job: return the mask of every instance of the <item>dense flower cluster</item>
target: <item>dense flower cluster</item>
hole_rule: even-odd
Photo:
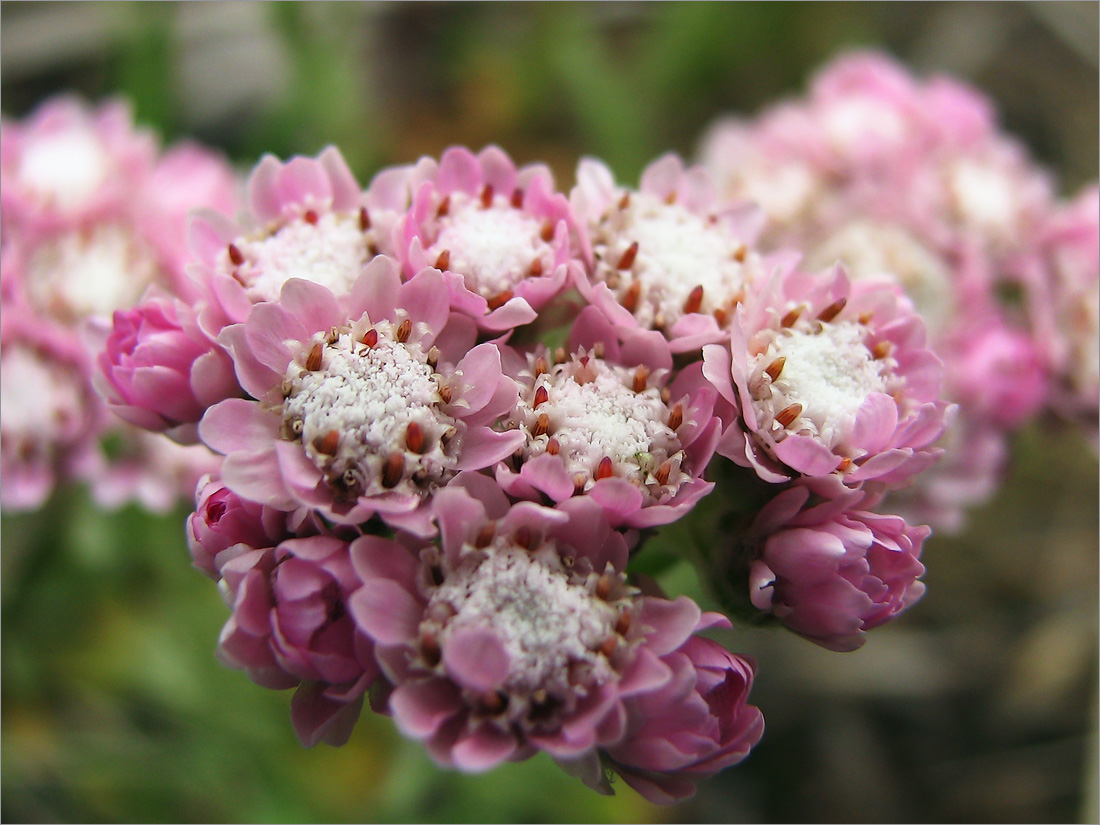
[[[118,418],[206,453],[213,466],[200,483],[186,533],[195,566],[217,582],[231,610],[217,649],[220,659],[269,689],[295,688],[291,717],[303,744],[346,742],[364,705],[388,715],[442,765],[475,772],[541,752],[602,793],[615,775],[654,802],[690,797],[698,781],[743,759],[763,734],[762,713],[748,701],[757,664],[702,634],[732,625],[683,595],[671,599],[631,567],[651,535],[713,494],[738,525],[694,558],[722,606],[775,622],[830,650],[851,650],[923,594],[921,548],[930,531],[895,513],[931,503],[948,488],[987,489],[1006,434],[1048,402],[1073,421],[1096,420],[1096,190],[1055,209],[1049,183],[994,126],[985,101],[951,81],[918,82],[886,59],[864,55],[843,60],[819,76],[808,104],[791,103],[711,134],[703,166],[667,154],[646,167],[636,188],[619,183],[600,160],[582,159],[569,192],[540,163],[518,168],[500,147],[446,149],[441,156],[382,170],[364,188],[335,147],[313,157],[263,158],[248,178],[245,209],[231,217],[212,192],[191,219],[185,279],[156,279],[134,258],[135,295],[116,299],[96,356],[95,388]],[[81,356],[4,306],[4,462],[21,467],[23,490],[43,489],[40,466],[74,462],[97,421],[85,401]],[[4,228],[4,297],[15,305],[82,318],[46,276],[27,276],[28,240]],[[121,170],[102,189],[72,140],[65,144],[82,190],[55,197],[39,222],[51,231],[82,197],[107,214]],[[34,390],[48,395],[50,446],[33,437],[33,418],[7,408]],[[42,182],[29,173],[10,195],[41,206],[27,193]],[[999,304],[1005,283],[1018,285],[1026,306]],[[116,148],[118,170],[130,168],[137,150]]]

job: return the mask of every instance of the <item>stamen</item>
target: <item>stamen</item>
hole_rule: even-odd
[[[521,209],[523,205],[524,193],[522,189],[516,188],[512,193],[510,201],[512,207],[516,209]]]
[[[584,473],[577,473],[573,475],[574,490],[574,494],[579,495],[583,493],[588,479]]]
[[[548,366],[545,357],[540,355],[535,359],[534,376],[536,379],[542,375],[548,373]]]
[[[817,319],[823,322],[831,322],[844,308],[848,299],[842,297],[825,308],[818,314]]]
[[[437,210],[436,217],[441,218],[448,215],[450,207],[450,195],[446,195],[442,200]]]
[[[481,696],[481,705],[485,712],[491,715],[496,715],[502,712],[506,709],[508,703],[507,696],[499,691],[489,691]]]
[[[322,365],[323,347],[322,343],[318,341],[313,344],[310,351],[307,356],[305,365],[307,370],[314,372],[320,370]]]
[[[438,347],[432,345],[427,355],[427,363],[434,370],[438,363],[440,353]]]
[[[743,263],[745,261],[747,254],[747,248],[743,243],[733,254],[732,258],[739,263]]]
[[[548,401],[548,392],[545,385],[540,385],[535,391],[532,406],[536,409],[542,404]]]
[[[540,414],[532,431],[533,437],[538,437],[547,433],[549,429],[550,423],[549,416],[544,413]]]
[[[312,225],[317,225],[319,218],[318,213],[314,210],[310,209],[304,213],[303,218],[306,222]]]
[[[234,266],[241,266],[245,261],[245,259],[239,248],[235,244],[229,243],[227,250],[230,260]]]
[[[595,475],[596,481],[612,477],[614,474],[614,467],[612,459],[608,456],[604,456],[601,460],[598,466]]]
[[[639,365],[636,370],[634,375],[632,387],[635,393],[641,393],[647,388],[647,384],[649,373],[649,369],[644,365]]]
[[[422,453],[425,445],[425,441],[423,432],[420,426],[416,421],[411,421],[406,428],[406,446],[411,452],[418,453]]]
[[[526,550],[531,550],[535,543],[535,537],[530,527],[523,525],[518,528],[513,535],[513,539],[516,545]]]
[[[412,320],[406,317],[399,325],[395,334],[396,341],[400,343],[405,343],[408,341],[412,328]]]
[[[443,271],[447,270],[449,268],[450,260],[450,249],[445,249],[438,255],[433,268]]]
[[[404,454],[398,450],[389,455],[384,464],[381,473],[381,482],[383,486],[388,489],[395,487],[401,480],[404,473]]]
[[[434,635],[425,631],[420,637],[419,642],[420,653],[423,659],[430,667],[434,667],[440,663],[442,655],[441,648],[438,641]]]
[[[546,445],[546,453],[552,455],[558,455],[560,452],[560,444],[556,439],[550,438]]]
[[[555,363],[564,363],[567,357],[564,347],[557,347],[554,352],[554,359]]]
[[[618,618],[614,627],[615,632],[621,636],[625,636],[629,630],[632,624],[632,610],[628,607],[624,607]]]
[[[606,574],[599,575],[595,589],[595,595],[601,600],[606,601],[610,598],[612,583],[611,577]]]
[[[635,280],[631,284],[622,298],[622,305],[628,312],[635,313],[642,286],[641,281]]]
[[[672,430],[677,430],[683,422],[683,408],[682,404],[678,402],[673,408],[670,413],[668,421],[668,427]]]
[[[541,258],[535,258],[530,265],[528,272],[529,277],[540,277],[543,273],[543,263]]]
[[[555,225],[550,220],[546,220],[543,224],[540,234],[541,239],[549,244],[554,239],[555,233]]]
[[[676,191],[671,191],[665,196],[664,201],[667,205],[671,205],[675,203],[677,199],[677,195]]]
[[[666,405],[670,402],[671,395],[669,387],[663,387],[660,392],[660,398],[662,402]]]
[[[801,413],[803,409],[802,403],[795,403],[786,407],[775,416],[775,420],[784,428],[788,427]]]
[[[359,211],[359,224],[361,231],[366,232],[371,228],[371,222],[368,211],[366,207],[361,207]]]
[[[490,311],[493,311],[500,308],[514,297],[514,293],[509,290],[504,290],[488,300],[488,307]]]
[[[654,475],[659,485],[663,486],[667,484],[672,470],[672,464],[670,460],[664,460]]]
[[[338,447],[339,439],[339,431],[332,429],[322,438],[315,439],[314,444],[314,448],[319,452],[331,456],[335,455]]]
[[[360,343],[372,349],[378,344],[378,330],[372,327],[364,332],[360,339]]]
[[[629,191],[624,191],[617,205],[620,211],[626,210],[629,206],[631,197]]]
[[[494,539],[496,531],[495,524],[491,522],[482,526],[475,539],[474,544],[475,548],[483,548],[488,546]]]
[[[771,362],[771,364],[764,370],[773,383],[776,381],[781,373],[786,362],[786,358],[782,356]]]
[[[690,293],[684,304],[683,310],[685,314],[697,313],[701,307],[703,296],[703,285],[697,285]]]
[[[893,350],[893,344],[887,340],[883,340],[876,344],[871,349],[871,354],[875,360],[881,360],[889,356]]]
[[[599,647],[598,652],[610,660],[618,644],[618,636],[610,636]]]
[[[620,270],[625,270],[631,268],[636,258],[638,252],[639,246],[638,242],[634,240],[622,255],[617,263],[616,268]]]
[[[714,311],[713,315],[717,323],[720,327],[725,327],[729,319],[729,313],[724,307],[717,307]]]
[[[450,404],[452,399],[453,392],[449,384],[440,384],[438,391],[441,398],[444,404]]]
[[[851,466],[853,462],[850,457],[842,457],[835,471],[843,473],[847,471]]]
[[[492,206],[494,193],[493,185],[488,184],[483,187],[480,198],[483,209],[488,209]]]
[[[783,328],[790,328],[799,318],[803,311],[803,306],[799,305],[792,309],[783,316],[780,323]]]

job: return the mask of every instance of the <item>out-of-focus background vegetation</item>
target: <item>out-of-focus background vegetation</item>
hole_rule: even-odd
[[[215,662],[213,650],[227,611],[211,582],[190,568],[181,526],[187,509],[159,518],[131,508],[104,515],[80,489],[62,489],[42,512],[2,519],[2,820],[7,821],[1097,821],[1097,461],[1077,434],[1034,427],[1018,436],[1012,473],[997,498],[974,513],[970,528],[957,538],[935,537],[925,546],[928,595],[856,654],[832,654],[779,630],[738,630],[724,640],[761,664],[753,699],[768,720],[765,738],[747,762],[703,784],[694,800],[666,810],[648,804],[621,783],[615,798],[597,797],[542,757],[476,778],[440,771],[382,717],[364,716],[346,747],[301,749],[290,730],[288,694],[265,690]],[[264,152],[311,154],[336,143],[364,184],[380,166],[438,153],[451,144],[501,144],[518,162],[547,161],[565,189],[581,154],[603,157],[625,181],[666,149],[690,155],[705,124],[723,112],[751,113],[781,95],[799,93],[811,69],[849,46],[879,46],[922,72],[947,71],[980,87],[996,101],[1004,124],[1059,176],[1065,195],[1098,175],[1098,3],[308,3],[5,3],[1,4],[0,92],[5,116],[22,117],[49,94],[72,89],[94,100],[119,93],[133,100],[137,118],[171,141],[189,135],[220,148],[245,170]],[[671,571],[669,589],[701,596],[687,566]]]

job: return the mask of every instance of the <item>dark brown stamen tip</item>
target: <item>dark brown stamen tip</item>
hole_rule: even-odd
[[[683,424],[683,408],[682,404],[678,402],[671,410],[668,421],[668,427],[672,430],[677,430]]]
[[[588,479],[584,473],[577,473],[573,475],[574,490],[574,494],[579,495],[583,493]]]
[[[632,313],[636,310],[641,290],[642,283],[635,279],[628,288],[621,301],[622,305],[627,311]]]
[[[775,420],[784,428],[788,427],[802,413],[803,405],[799,403],[795,403],[786,407],[776,415]]]
[[[618,636],[609,636],[600,646],[598,652],[605,656],[607,658],[611,658],[618,644]]]
[[[320,370],[322,365],[323,348],[323,344],[318,341],[313,344],[307,356],[305,364],[307,370],[312,372]]]
[[[772,382],[776,381],[781,373],[785,365],[786,358],[782,356],[772,361],[765,370]]]
[[[729,319],[729,313],[724,307],[719,307],[714,310],[713,315],[719,327],[725,327]]]
[[[606,350],[606,344],[602,341],[598,341],[593,344],[591,352],[594,357],[601,359],[604,357]]]
[[[837,472],[845,473],[851,466],[852,462],[851,458],[847,457],[842,457],[836,469]]]
[[[616,266],[617,269],[624,270],[631,268],[636,258],[638,252],[639,246],[638,242],[634,240],[621,256]]]
[[[667,405],[670,401],[671,395],[669,387],[663,387],[660,392],[660,396],[662,403]]]
[[[677,199],[677,195],[676,191],[671,191],[665,196],[664,201],[667,205],[671,205],[675,203]]]
[[[517,209],[521,209],[523,205],[524,193],[522,189],[516,188],[512,193],[510,200],[511,206]]]
[[[499,691],[493,691],[485,692],[481,697],[481,705],[485,712],[491,715],[495,715],[500,713],[507,708],[507,696]]]
[[[532,262],[528,270],[528,277],[540,277],[544,271],[543,263],[541,258],[535,258]]]
[[[537,437],[545,434],[549,431],[550,423],[549,416],[544,413],[539,415],[535,426],[532,431],[532,436]]]
[[[430,367],[434,369],[438,364],[440,353],[437,346],[432,346],[427,355],[427,362]]]
[[[335,455],[338,447],[339,439],[339,432],[334,429],[329,431],[326,435],[315,439],[313,445],[318,452],[331,456]]]
[[[780,323],[783,328],[789,328],[798,320],[803,310],[803,306],[797,306],[785,314],[782,318]]]
[[[401,480],[404,473],[404,454],[398,450],[390,454],[383,465],[381,472],[381,482],[383,486],[388,489],[395,487]]]
[[[636,370],[633,379],[632,388],[635,393],[640,393],[646,391],[649,373],[649,369],[644,365],[639,365]]]
[[[494,194],[494,186],[486,184],[483,188],[480,196],[481,204],[484,209],[488,209],[492,206]]]
[[[692,290],[685,302],[683,308],[685,314],[697,313],[701,307],[704,289],[702,285],[696,285]]]
[[[445,579],[443,571],[439,564],[432,564],[429,568],[429,574],[432,584],[437,587],[441,585]]]
[[[544,385],[541,385],[535,389],[532,407],[536,409],[542,404],[548,401],[548,391]]]
[[[548,372],[548,366],[545,357],[540,355],[535,359],[534,372],[536,380],[540,376]]]
[[[614,629],[617,634],[624,636],[628,633],[632,624],[632,613],[629,607],[625,607],[621,612],[616,622]]]
[[[560,452],[560,444],[555,438],[550,438],[546,445],[546,453],[553,455],[558,455]]]
[[[842,297],[826,307],[818,314],[817,319],[822,322],[830,322],[843,310],[848,300]]]
[[[495,524],[491,522],[481,527],[474,541],[475,548],[482,548],[486,547],[492,542],[495,537]]]
[[[891,342],[887,340],[883,340],[874,345],[871,349],[871,354],[875,360],[880,360],[889,356],[893,350],[893,346]]]
[[[360,339],[360,343],[369,348],[373,348],[377,345],[378,339],[378,333],[376,329],[372,327],[364,332]]]
[[[378,256],[380,253],[380,249],[375,242],[371,241],[367,243],[367,250],[370,256]]]
[[[416,421],[412,421],[407,426],[405,439],[407,448],[414,453],[422,453],[425,445],[425,438],[421,427]]]
[[[541,229],[540,236],[543,241],[549,243],[554,240],[556,228],[554,223],[547,219],[543,224]]]
[[[228,255],[231,262],[234,266],[239,266],[244,263],[245,259],[242,253],[235,244],[230,243],[227,248]]]
[[[450,196],[446,195],[440,203],[436,213],[436,217],[439,218],[447,216],[449,212],[450,204]]]
[[[667,485],[672,469],[672,464],[670,460],[665,460],[658,468],[654,475],[659,485]]]
[[[445,271],[449,268],[450,262],[450,249],[445,249],[438,255],[433,267],[441,271]]]
[[[567,357],[564,347],[557,347],[554,352],[554,359],[555,363],[564,363]]]
[[[867,311],[860,314],[858,318],[859,323],[865,325],[869,324],[873,317],[873,312]]]
[[[600,599],[606,601],[610,597],[612,586],[612,582],[611,577],[606,574],[601,574],[596,582],[595,595]]]
[[[631,198],[629,191],[624,191],[621,197],[618,202],[617,206],[620,211],[625,210],[629,207]]]
[[[746,259],[747,253],[747,247],[743,244],[733,253],[732,257],[736,262],[741,263]]]
[[[588,355],[582,355],[578,360],[582,367],[586,367],[588,364],[590,359]]]
[[[530,527],[525,525],[519,527],[513,535],[513,539],[516,545],[526,550],[531,550],[535,543],[535,537]]]
[[[404,343],[408,341],[412,328],[412,319],[406,318],[399,324],[395,334],[395,338],[397,342]]]
[[[310,209],[304,213],[303,218],[306,222],[312,225],[317,225],[319,218],[318,213],[314,210]]]
[[[509,290],[505,290],[488,299],[488,307],[491,312],[503,306],[514,297],[514,293]]]
[[[453,396],[453,392],[449,384],[440,384],[438,391],[440,396],[444,404],[450,404]]]
[[[360,207],[359,214],[359,226],[361,231],[366,232],[371,228],[371,222],[369,213],[366,207]]]
[[[438,665],[441,660],[441,648],[438,641],[433,634],[425,632],[420,635],[419,643],[420,653],[425,662],[431,667]]]
[[[604,456],[600,461],[595,474],[595,480],[600,480],[614,476],[614,467],[612,459],[608,456]]]

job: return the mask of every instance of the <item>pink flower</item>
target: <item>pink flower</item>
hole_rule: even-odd
[[[851,651],[863,645],[866,631],[885,623],[918,600],[926,588],[918,580],[925,570],[918,560],[924,539],[931,533],[928,527],[910,527],[901,517],[877,514],[857,507],[872,507],[877,500],[862,492],[845,490],[836,478],[797,481],[762,509],[750,530],[749,546],[757,548],[748,570],[749,592],[754,607],[773,615],[792,630],[831,650]]]
[[[582,494],[599,503],[615,527],[640,528],[668,523],[684,515],[713,485],[702,478],[718,439],[721,421],[712,414],[717,395],[696,370],[685,370],[671,385],[672,357],[664,337],[657,332],[614,326],[594,306],[583,309],[573,327],[568,350],[553,354],[543,346],[526,355],[508,352],[508,372],[519,384],[519,400],[503,427],[523,435],[517,454],[495,467],[497,481],[513,497],[542,501],[542,495],[557,503]]]
[[[232,355],[238,379],[250,397],[221,401],[207,411],[198,429],[203,442],[226,457],[222,472],[226,484],[241,496],[278,509],[310,508],[339,523],[358,524],[377,515],[392,526],[419,531],[431,530],[422,502],[461,469],[480,469],[494,463],[517,448],[520,434],[495,432],[490,426],[515,404],[515,383],[502,374],[498,349],[490,343],[469,349],[475,334],[472,321],[450,311],[442,274],[429,269],[402,285],[395,262],[382,255],[371,262],[350,292],[338,300],[328,288],[295,278],[284,284],[279,301],[256,305],[245,323],[226,328],[218,339]]]
[[[637,191],[617,186],[609,169],[598,160],[582,159],[577,172],[578,183],[570,198],[586,229],[590,276],[576,281],[581,294],[616,324],[660,331],[668,338],[672,352],[688,352],[725,338],[733,308],[762,279],[770,264],[749,248],[757,229],[752,212],[721,206],[708,173],[699,166],[685,170],[678,156],[666,155],[646,167]]]
[[[195,312],[191,306],[169,296],[151,296],[134,309],[115,311],[112,329],[99,332],[106,337],[97,357],[98,372],[94,377],[96,387],[111,410],[126,422],[153,432],[164,432],[181,443],[197,442],[197,424],[208,406],[241,393],[229,355],[199,329]]]
[[[676,680],[681,662],[668,656],[685,644],[696,628],[725,621],[714,613],[706,616],[685,596],[673,601],[639,595],[620,572],[627,556],[625,541],[604,519],[601,510],[590,498],[575,498],[550,509],[526,501],[510,507],[504,495],[483,475],[465,475],[437,495],[435,505],[443,547],[400,558],[362,539],[351,551],[365,583],[350,599],[351,614],[372,639],[385,677],[393,686],[387,705],[402,733],[423,742],[438,763],[474,773],[545,750],[563,767],[608,791],[599,766],[600,750],[646,734],[638,714],[641,700]],[[683,738],[713,739],[714,713],[669,722]],[[722,736],[721,746],[699,746],[675,768],[706,759],[728,743]],[[720,699],[718,715],[726,716],[731,705]]]
[[[437,166],[426,158],[417,166],[415,199],[400,227],[401,239],[397,252],[408,278],[426,267],[435,267],[445,274],[453,308],[472,316],[484,330],[501,331],[531,322],[541,308],[565,289],[582,269],[576,222],[567,198],[555,191],[551,171],[541,164],[517,168],[500,147],[488,146],[476,156],[463,146],[445,150]]]
[[[943,432],[950,406],[938,398],[942,363],[925,345],[924,325],[898,290],[885,283],[866,282],[852,287],[840,266],[815,277],[799,272],[774,277],[761,295],[738,312],[729,346],[705,346],[703,372],[729,406],[728,423],[717,451],[742,466],[752,466],[763,479],[777,482],[801,475],[814,477],[838,473],[850,485],[872,479],[894,485],[932,464],[939,452],[930,446]]]

